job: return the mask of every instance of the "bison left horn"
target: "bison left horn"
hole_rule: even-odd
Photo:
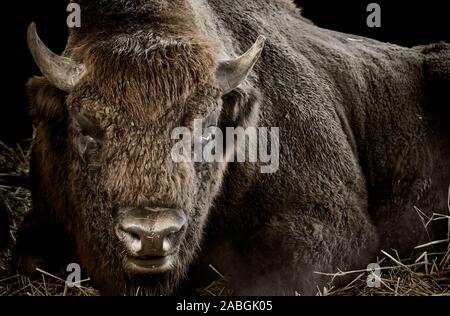
[[[59,89],[66,92],[70,92],[83,76],[85,72],[85,66],[81,63],[79,63],[69,58],[57,55],[48,48],[45,45],[38,36],[35,23],[34,22],[29,25],[27,36],[29,49],[32,55],[34,60],[44,76],[48,79],[50,83]]]
[[[266,38],[263,36],[259,36],[253,46],[245,53],[239,57],[235,59],[226,60],[220,61],[216,73],[216,80],[218,81],[219,85],[223,92],[225,94],[231,91],[241,84],[245,80],[252,69],[258,60],[261,54],[265,44]]]

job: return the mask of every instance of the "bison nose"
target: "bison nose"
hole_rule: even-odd
[[[116,228],[116,234],[123,243],[131,255],[138,257],[163,257],[169,255],[178,248],[180,236],[187,222],[186,216],[182,210],[176,209],[150,208],[128,210],[124,213]]]

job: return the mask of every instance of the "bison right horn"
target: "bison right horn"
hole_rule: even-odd
[[[36,30],[36,25],[33,21],[30,25],[28,29],[27,37],[29,49],[32,55],[34,60],[44,76],[48,79],[50,83],[59,89],[66,92],[70,92],[73,88],[81,79],[85,72],[85,66],[81,63],[79,63],[69,58],[57,55],[48,48],[44,44],[39,37]]]

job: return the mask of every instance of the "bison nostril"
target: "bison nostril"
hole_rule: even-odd
[[[116,230],[116,234],[118,237],[126,247],[128,250],[134,253],[138,253],[142,248],[142,241],[140,235],[131,228],[126,228],[122,226],[118,226]]]
[[[140,236],[137,234],[132,232],[128,232],[128,233],[132,239],[137,240],[141,241],[140,240]]]

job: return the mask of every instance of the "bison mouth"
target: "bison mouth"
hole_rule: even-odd
[[[175,255],[169,255],[165,256],[140,256],[136,257],[132,256],[128,256],[126,260],[126,265],[128,271],[134,274],[154,274],[163,273],[172,270],[174,266]]]

